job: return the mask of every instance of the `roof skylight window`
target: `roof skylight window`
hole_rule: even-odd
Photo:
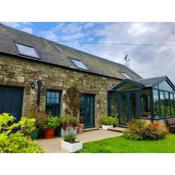
[[[16,44],[16,45],[20,55],[31,57],[38,58],[40,58],[38,54],[34,48],[29,46],[24,45],[17,43]]]
[[[77,68],[88,70],[88,67],[81,61],[76,59],[72,59],[73,62]]]
[[[126,78],[128,79],[132,79],[132,77],[127,74],[122,72],[121,74]]]

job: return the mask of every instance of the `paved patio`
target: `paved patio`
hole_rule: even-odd
[[[96,130],[92,131],[84,132],[82,134],[78,134],[76,139],[84,143],[103,139],[115,137],[120,136],[123,134],[120,132],[109,131],[101,130]],[[67,151],[61,149],[61,138],[59,137],[51,139],[42,139],[38,140],[38,142],[43,148],[46,153],[67,153]]]

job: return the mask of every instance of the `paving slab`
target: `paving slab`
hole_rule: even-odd
[[[93,131],[84,132],[82,133],[77,135],[77,140],[78,140],[84,143],[94,141],[100,140],[104,139],[109,138],[120,136],[123,134],[120,132],[109,131],[103,130],[95,130]],[[54,137],[56,138],[48,139],[39,139],[38,142],[43,148],[45,153],[69,153],[61,148],[61,138],[59,137]]]

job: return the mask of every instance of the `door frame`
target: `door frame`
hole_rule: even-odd
[[[92,104],[93,102],[93,110],[92,108],[93,112],[93,117],[92,115],[93,119],[92,124],[91,126],[86,126],[84,121],[84,127],[87,128],[91,128],[95,127],[95,114],[96,110],[95,105],[96,98],[96,94],[86,93],[81,93],[80,96],[81,99],[81,96],[88,96],[92,97],[93,101]],[[81,108],[81,103],[80,105],[80,110]],[[85,121],[85,116],[83,116],[84,118]]]

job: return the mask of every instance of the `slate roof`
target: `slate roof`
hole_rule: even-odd
[[[136,80],[126,79],[120,83],[113,86],[108,90],[111,91],[112,91],[117,89],[122,86],[122,85],[126,83],[133,82],[138,85],[138,86],[143,88],[148,87],[152,87],[160,83],[160,82],[167,81],[175,91],[175,87],[174,85],[167,76],[161,76],[159,77],[155,77],[151,78],[141,79]]]
[[[41,59],[39,60],[34,60],[55,65],[69,68],[88,72],[119,79],[125,79],[125,77],[120,73],[122,72],[127,74],[135,80],[140,79],[141,77],[133,71],[124,65],[104,59],[91,54],[80,51],[55,42],[50,41],[46,39],[39,37],[8,27],[4,25],[0,24],[0,53],[3,53],[12,55],[20,57],[26,59],[33,59],[35,58],[26,57],[19,55],[17,48],[15,43],[18,43],[30,46],[35,48]],[[71,58],[79,59],[80,60],[87,65],[89,69],[88,71],[79,69],[72,63]]]
[[[162,81],[167,80],[167,76],[163,76],[159,77],[156,77],[144,79],[140,79],[135,82],[138,82],[145,86],[146,87],[151,87],[161,82]]]

